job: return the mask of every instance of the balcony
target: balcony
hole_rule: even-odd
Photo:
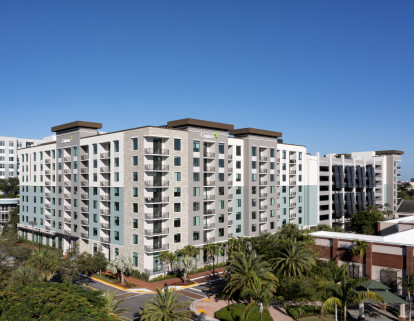
[[[155,181],[147,180],[149,181],[145,181],[144,184],[145,187],[167,187],[169,186],[169,182],[168,180],[160,181]]]
[[[64,181],[64,186],[71,186],[71,181]]]
[[[259,181],[259,185],[263,186],[267,186],[268,184],[268,182],[266,181]]]
[[[290,191],[289,196],[292,197],[296,196],[296,192],[291,192]]]
[[[277,163],[280,163],[280,158],[277,158]]]
[[[45,164],[50,164],[51,163],[51,159],[49,158],[47,159],[45,159]]]
[[[88,186],[88,181],[82,180],[81,182],[81,186],[86,186],[84,187]]]
[[[296,170],[290,170],[289,174],[290,172],[290,175],[295,175],[296,174]]]
[[[71,223],[72,222],[71,218],[66,218],[65,216],[64,221],[66,223]]]
[[[215,223],[209,223],[211,224],[206,224],[204,225],[204,229],[214,229],[215,227]]]
[[[169,250],[169,244],[167,243],[168,244],[164,244],[156,246],[149,246],[145,245],[144,247],[144,251],[147,252],[157,252],[162,251]]]
[[[89,225],[89,221],[87,220],[81,220],[81,225]]]
[[[100,209],[100,214],[103,215],[110,215],[110,209]]]
[[[81,235],[81,237],[86,239],[90,237],[89,236],[88,233],[84,232],[82,232]]]
[[[159,274],[163,272],[163,269],[162,268],[159,268],[155,269],[144,269],[145,273],[145,274],[150,275],[152,275]]]
[[[204,158],[213,158],[215,157],[215,153],[211,152],[204,152],[203,155]]]
[[[65,205],[64,208],[66,211],[69,211],[73,208],[69,205]]]
[[[259,193],[259,198],[267,198],[268,196],[268,194],[266,193]]]
[[[64,234],[70,236],[71,235],[71,231],[69,230],[64,230]]]
[[[168,203],[169,201],[169,197],[145,197],[145,203]]]
[[[268,219],[266,218],[268,217],[259,217],[259,222],[262,223],[266,223]]]
[[[259,168],[259,172],[260,174],[264,174],[268,173],[268,169],[263,168]]]
[[[110,241],[109,237],[100,237],[100,241],[103,243],[110,243]]]
[[[169,217],[169,212],[165,212],[161,213],[145,213],[145,219],[147,220],[151,220],[168,219]]]
[[[65,193],[64,196],[64,198],[71,199],[71,194],[67,193]]]
[[[45,193],[45,197],[50,198],[51,197],[51,193],[47,192]]]
[[[100,172],[103,173],[109,173],[110,171],[110,167],[108,166],[103,166],[105,167],[100,167]]]
[[[81,173],[83,174],[87,174],[89,170],[88,168],[84,167],[82,168],[81,169]]]
[[[164,228],[162,229],[157,229],[153,230],[147,229],[144,230],[145,234],[145,236],[155,236],[164,235],[169,233],[169,228]]]
[[[106,229],[109,230],[110,228],[110,224],[108,223],[101,223],[100,226],[102,229]]]
[[[228,207],[228,212],[233,212],[233,207]]]
[[[228,194],[228,198],[229,200],[233,199],[233,194]]]
[[[100,153],[100,158],[105,159],[106,158],[110,158],[110,152],[103,152],[105,153]]]
[[[228,161],[232,161],[233,160],[233,156],[232,155],[228,155]]]
[[[233,220],[228,220],[228,226],[234,225],[233,224]]]
[[[211,201],[215,200],[215,195],[205,195],[204,197],[204,201]]]
[[[82,193],[81,195],[81,199],[85,199],[83,200],[89,199],[89,195],[86,193]]]
[[[232,181],[228,181],[228,187],[232,187],[233,186],[233,182]]]
[[[45,229],[46,231],[50,231],[51,230],[50,226],[46,226]]]
[[[214,215],[215,213],[215,209],[205,209],[203,214],[206,215]]]
[[[204,237],[203,239],[204,243],[211,243],[215,242],[215,237]]]
[[[169,171],[169,165],[145,165],[145,170],[148,171],[150,171],[165,172]]]
[[[215,167],[213,166],[204,166],[204,171],[207,172],[215,172]]]
[[[45,214],[45,218],[49,220],[51,219],[51,215],[47,214]]]
[[[71,169],[64,169],[63,173],[64,171],[64,174],[71,174]]]
[[[81,160],[88,160],[89,158],[89,154],[85,154],[81,155]]]
[[[259,210],[263,210],[261,211],[267,210],[267,205],[261,205],[260,207],[259,205]]]
[[[296,163],[296,159],[292,158],[291,157],[289,161],[291,165],[292,164]]]
[[[51,182],[50,181],[46,181],[44,182],[45,186],[50,186],[51,184]]]
[[[204,186],[215,186],[215,181],[213,180],[208,180],[204,181]]]
[[[103,201],[110,201],[110,195],[109,194],[107,195],[100,195],[100,200]]]
[[[263,156],[259,156],[259,161],[263,162],[267,162],[268,161],[268,157]]]
[[[264,234],[268,233],[267,229],[263,229],[265,230],[260,230],[259,232],[260,234]]]
[[[296,207],[296,203],[294,202],[292,202],[289,204],[291,208],[294,207]]]
[[[46,175],[50,175],[51,171],[47,169],[46,168],[45,173]]]
[[[101,181],[100,184],[101,187],[109,187],[110,186],[110,182],[108,181]]]
[[[63,160],[65,162],[71,162],[71,157],[70,156],[68,157],[64,157]]]
[[[144,154],[147,155],[155,155],[168,156],[169,154],[169,150],[167,149],[161,149],[145,148],[144,150]]]
[[[81,208],[81,212],[88,213],[89,212],[89,208],[86,206],[82,206]]]
[[[295,219],[296,218],[296,214],[290,214],[289,217],[291,219]]]
[[[45,204],[45,208],[48,209],[52,208],[51,207],[51,205],[49,204]]]
[[[296,185],[296,181],[291,181],[289,182],[291,186],[292,186]]]

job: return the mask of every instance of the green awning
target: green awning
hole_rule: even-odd
[[[376,293],[381,296],[384,302],[384,303],[391,304],[408,304],[408,302],[407,302],[398,296],[388,291],[378,290],[370,290],[370,292],[372,292]],[[377,302],[372,302],[368,300],[364,300],[364,303],[379,303]],[[365,292],[367,291],[358,290],[359,293]]]
[[[373,280],[369,280],[359,285],[362,287],[370,291],[377,290],[381,290],[386,291],[390,289],[389,287],[377,281]]]

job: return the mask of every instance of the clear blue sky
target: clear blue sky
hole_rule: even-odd
[[[283,132],[285,142],[306,145],[311,153],[344,153],[354,151],[392,149],[404,150],[402,179],[414,177],[413,117],[414,113],[414,0],[392,1],[329,1],[215,1],[211,0],[167,1],[54,1],[0,1],[0,97],[1,119],[0,135],[40,138],[49,134],[51,126],[75,120],[103,122],[105,132],[146,125],[164,124],[169,120],[189,117],[231,123],[238,127],[255,127]]]

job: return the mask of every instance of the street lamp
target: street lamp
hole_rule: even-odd
[[[37,226],[37,222],[35,221],[29,221],[31,222],[27,222],[31,225],[32,225],[32,246],[34,249],[34,226]]]

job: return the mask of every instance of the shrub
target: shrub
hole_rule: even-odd
[[[321,306],[307,305],[300,305],[296,306],[289,306],[285,309],[293,319],[297,319],[301,317],[317,315],[321,313]]]
[[[236,303],[229,306],[229,311],[227,307],[224,307],[215,313],[215,317],[221,321],[238,321],[240,320],[246,305],[241,303]],[[251,321],[260,321],[260,310],[258,304],[250,314],[248,320]],[[270,315],[268,310],[264,308],[263,315],[263,321],[271,321],[273,320]]]
[[[131,274],[130,275],[135,278],[146,281],[149,281],[149,275],[145,273],[141,272],[137,270],[132,270]]]
[[[399,317],[400,314],[398,310],[390,306],[387,306],[386,309],[388,312],[397,317]]]

